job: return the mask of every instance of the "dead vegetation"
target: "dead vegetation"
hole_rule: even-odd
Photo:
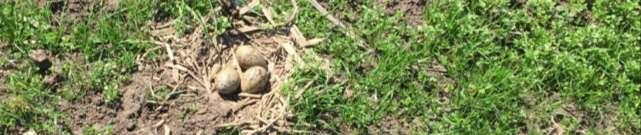
[[[146,23],[147,34],[151,36],[150,40],[125,42],[141,42],[156,45],[136,58],[137,69],[124,85],[117,89],[121,97],[114,103],[107,103],[103,93],[99,91],[89,91],[76,101],[61,101],[57,105],[61,111],[68,113],[70,117],[64,119],[64,128],[75,134],[83,134],[87,128],[103,130],[108,129],[115,134],[216,134],[228,128],[238,129],[243,134],[286,133],[305,133],[310,131],[300,131],[292,129],[294,123],[288,100],[280,91],[284,82],[292,71],[294,65],[303,64],[301,56],[305,49],[323,41],[323,38],[306,38],[293,22],[298,14],[298,2],[294,0],[290,1],[294,8],[284,13],[274,13],[267,0],[253,0],[243,5],[238,5],[221,0],[225,6],[210,10],[208,15],[198,16],[191,30],[184,32],[176,27],[177,20],[161,13],[156,14],[153,20]],[[119,0],[96,1],[88,0],[52,1],[42,0],[36,2],[40,8],[46,8],[53,13],[52,22],[54,26],[68,25],[84,19],[95,10],[105,10],[110,12],[118,8]],[[256,83],[259,87],[240,85],[237,89],[243,89],[243,93],[234,93],[229,96],[222,96],[216,88],[218,83],[216,75],[226,67],[234,67],[240,70],[241,82],[250,82],[253,77],[241,77],[256,74],[262,75],[257,79],[267,79],[267,84]],[[249,60],[264,58],[266,62],[250,63],[250,65],[259,65],[262,69],[248,68],[246,63],[241,63],[237,49],[249,46],[255,50]],[[216,20],[214,15],[222,12],[233,26],[221,32],[209,32],[206,26]],[[39,65],[43,72],[47,71],[51,65],[48,52],[39,50],[33,52],[32,60]],[[64,77],[53,73],[45,78],[48,85],[57,86]],[[155,59],[147,59],[152,54],[157,55]],[[59,67],[60,62],[54,61],[54,67]],[[260,11],[254,11],[258,5],[262,7]],[[5,76],[4,71],[0,70],[0,76]],[[265,86],[266,90],[258,90]]]
[[[240,129],[242,134],[275,133],[296,133],[305,132],[291,129],[292,123],[287,118],[291,118],[288,101],[280,92],[281,86],[293,68],[293,64],[299,64],[301,59],[299,53],[303,52],[304,48],[319,43],[323,39],[309,39],[304,37],[292,22],[296,15],[297,7],[290,13],[285,13],[280,15],[288,15],[285,20],[280,21],[273,18],[276,14],[265,8],[258,14],[249,10],[265,1],[253,0],[246,5],[238,6],[229,6],[227,10],[233,26],[222,35],[214,35],[210,33],[203,33],[204,25],[198,25],[193,32],[183,36],[177,35],[172,20],[149,23],[152,30],[150,34],[155,38],[152,43],[157,45],[156,50],[162,50],[163,54],[161,58],[155,61],[144,60],[144,56],[139,57],[138,63],[142,74],[136,75],[131,80],[138,80],[123,89],[123,97],[122,110],[118,116],[120,133],[157,133],[162,134],[175,133],[212,134],[229,127]],[[243,46],[250,46],[256,49],[260,55],[266,58],[269,81],[267,91],[263,93],[241,93],[232,98],[223,97],[215,90],[216,76],[227,65],[237,66],[235,50]],[[212,16],[208,15],[202,18],[203,23],[212,21]],[[297,5],[296,0],[291,0],[292,4]],[[184,119],[188,122],[181,124]]]

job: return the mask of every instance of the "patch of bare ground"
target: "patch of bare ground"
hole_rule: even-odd
[[[115,11],[119,6],[120,0],[37,0],[36,3],[39,8],[45,8],[49,10],[53,13],[52,19],[52,23],[56,25],[67,25],[74,22],[85,19],[92,13],[97,12],[101,10],[108,11]]]
[[[152,50],[159,50],[164,53],[161,58],[153,61],[140,59],[138,63],[139,71],[133,75],[132,82],[121,88],[122,98],[121,105],[114,115],[109,115],[113,121],[96,121],[100,123],[114,123],[116,134],[217,134],[223,129],[232,127],[242,130],[242,134],[285,133],[302,132],[291,129],[292,125],[288,118],[291,118],[288,102],[280,92],[280,87],[291,71],[293,64],[301,60],[299,54],[305,46],[313,45],[317,40],[304,38],[294,25],[277,25],[272,29],[265,29],[258,27],[259,23],[264,24],[272,21],[270,17],[262,15],[246,15],[242,14],[243,7],[239,7],[238,12],[233,16],[240,20],[233,22],[234,27],[221,35],[212,35],[208,33],[202,33],[203,26],[196,27],[192,33],[178,37],[171,21],[151,23],[153,43],[159,45]],[[235,97],[221,97],[214,87],[216,74],[225,66],[237,66],[236,58],[233,53],[238,46],[253,46],[268,62],[267,70],[270,74],[269,84],[266,92],[256,94],[242,93]],[[206,16],[204,20],[210,22],[212,16]]]
[[[418,119],[412,120],[410,120],[402,118],[396,118],[392,116],[387,116],[389,117],[384,118],[379,124],[370,126],[367,131],[372,134],[385,134],[404,135],[415,134],[416,130],[420,127],[420,123],[421,123]]]
[[[87,17],[91,11],[92,10],[97,9],[98,4],[94,3],[97,1],[93,0],[39,0],[42,1],[46,1],[44,2],[38,2],[41,3],[46,3],[40,5],[49,5],[49,10],[51,10],[54,15],[54,19],[58,21],[60,21],[64,19],[68,19],[68,21],[75,21]]]
[[[410,25],[415,26],[420,25],[424,23],[423,11],[425,10],[425,5],[429,4],[429,0],[377,0],[377,3],[385,8],[385,12],[388,14],[392,15],[400,12],[401,13],[403,14],[403,20]]]
[[[113,122],[114,118],[116,115],[117,110],[109,107],[105,102],[101,93],[96,91],[88,91],[79,101],[75,102],[71,102],[63,100],[58,104],[59,109],[64,112],[67,112],[68,123],[65,126],[71,130],[73,134],[82,134],[83,128],[88,127],[104,128]]]
[[[122,84],[119,90],[121,97],[117,103],[106,103],[102,93],[98,90],[90,90],[77,100],[73,101],[61,101],[57,106],[68,115],[64,125],[75,134],[81,134],[83,129],[89,127],[100,129],[112,127],[115,134],[218,134],[221,130],[231,127],[242,130],[242,134],[289,133],[297,133],[304,132],[291,129],[292,125],[288,101],[280,93],[280,88],[284,80],[288,78],[294,64],[302,61],[299,53],[303,52],[305,47],[316,44],[322,40],[305,38],[295,25],[290,25],[291,19],[287,19],[282,24],[270,17],[275,13],[267,13],[259,14],[244,11],[252,7],[246,6],[233,8],[230,17],[234,26],[221,35],[214,35],[210,33],[203,33],[204,26],[198,26],[183,36],[178,36],[170,17],[148,23],[152,38],[149,42],[158,45],[148,51],[162,52],[156,60],[145,59],[149,53],[141,54],[136,62],[138,70],[132,73],[130,81]],[[224,66],[237,66],[236,58],[233,53],[240,46],[253,46],[268,62],[269,82],[265,92],[257,94],[242,93],[235,97],[222,97],[215,89],[215,76]],[[69,1],[46,1],[51,3],[49,8],[59,14],[67,14],[73,19],[82,19],[95,3],[85,0],[73,0]],[[214,15],[206,15],[203,20],[209,23]],[[106,5],[118,5],[111,1],[106,1]],[[274,26],[269,28],[260,27],[266,25]],[[292,17],[296,14],[294,10]]]

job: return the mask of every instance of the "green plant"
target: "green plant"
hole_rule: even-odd
[[[343,132],[345,126],[360,133],[368,133],[373,125],[386,122],[385,117],[401,119],[419,119],[418,132],[437,133],[484,133],[497,134],[544,133],[546,128],[557,124],[569,132],[581,131],[600,133],[633,133],[639,130],[638,118],[641,99],[637,98],[641,84],[636,74],[641,52],[638,46],[641,39],[636,35],[641,34],[639,30],[639,3],[628,1],[593,1],[594,8],[588,9],[586,1],[559,2],[546,0],[538,1],[528,1],[520,6],[507,1],[474,0],[470,1],[434,1],[424,8],[424,24],[412,27],[398,18],[402,13],[388,15],[371,1],[360,2],[358,7],[339,1],[328,1],[328,9],[340,13],[344,20],[352,20],[351,29],[360,39],[354,39],[342,34],[344,30],[330,30],[332,24],[307,3],[303,1],[297,23],[306,36],[327,38],[326,42],[315,47],[314,51],[331,57],[333,74],[326,74],[312,66],[297,70],[286,90],[295,94],[310,80],[317,80],[310,86],[320,86],[307,88],[292,109],[297,111],[298,120],[303,123],[311,123],[331,132]],[[429,74],[426,67],[435,60],[448,70],[446,75],[457,82],[446,89],[436,87],[443,83]],[[354,96],[347,98],[342,97],[346,91],[351,91]],[[364,40],[366,47],[358,46],[356,40]],[[342,80],[336,83],[335,78]],[[573,116],[567,113],[582,115]]]
[[[411,25],[403,17],[410,15],[402,12],[390,13],[389,6],[399,6],[372,0],[357,1],[321,0],[332,15],[347,24],[348,29],[336,27],[314,8],[309,1],[298,1],[299,11],[294,22],[306,37],[325,38],[324,42],[306,50],[304,54],[304,64],[296,65],[283,90],[289,98],[297,123],[293,128],[335,134],[349,133],[360,134],[384,134],[382,128],[402,128],[418,134],[547,134],[553,130],[573,134],[581,133],[596,134],[636,134],[641,128],[641,37],[641,3],[631,0],[610,1],[606,0],[573,1],[531,0],[523,2],[508,0],[453,0],[431,1],[424,7],[405,7],[423,9],[421,24]],[[31,129],[42,134],[63,134],[69,132],[58,127],[64,115],[55,105],[60,100],[74,101],[81,98],[88,91],[99,91],[108,104],[119,103],[121,93],[117,91],[136,69],[135,59],[141,54],[149,51],[148,59],[162,52],[150,50],[148,23],[175,19],[173,26],[183,35],[193,32],[197,26],[203,26],[202,32],[212,39],[231,28],[231,22],[221,9],[220,1],[210,0],[195,1],[191,0],[168,1],[164,0],[123,0],[116,10],[88,10],[86,16],[76,21],[57,21],[54,17],[68,17],[64,12],[57,14],[46,8],[39,8],[34,1],[0,1],[0,43],[3,48],[0,57],[0,71],[10,66],[17,66],[0,83],[7,88],[6,93],[0,93],[0,128],[4,134],[13,134],[22,129]],[[35,49],[49,50],[63,66],[53,74],[62,74],[66,78],[58,89],[47,88],[43,80],[47,75],[36,73],[35,66],[29,62],[28,54]],[[276,22],[283,22],[294,9],[289,0],[274,0],[262,4],[251,12],[259,13],[264,9],[272,10]],[[163,107],[174,96],[182,91],[159,86],[146,93],[147,102]],[[102,130],[93,126],[83,129],[84,134],[103,134]],[[440,75],[434,75],[431,66],[442,66],[447,70]],[[181,117],[188,119],[190,113],[195,112],[192,106],[183,110]],[[239,134],[238,128],[224,129],[223,133]],[[351,37],[344,33],[354,33],[356,38]],[[319,58],[330,59],[328,64]],[[246,0],[240,0],[239,4],[247,4]],[[108,127],[104,134],[111,134]]]
[[[7,84],[9,90],[7,94],[2,96],[7,98],[0,100],[0,126],[4,130],[1,132],[9,132],[17,129],[13,128],[17,126],[26,127],[41,132],[53,132],[60,131],[60,129],[55,128],[56,121],[61,119],[61,113],[52,108],[55,103],[49,102],[58,98],[57,96],[51,95],[51,91],[44,86],[42,80],[42,76],[36,74],[34,69],[29,67],[26,71],[14,73],[8,76]],[[45,119],[44,121],[40,119]]]
[[[34,129],[37,133],[50,134],[61,134],[69,131],[60,127],[61,116],[65,115],[57,108],[56,103],[61,99],[73,101],[83,96],[86,91],[91,90],[100,91],[109,104],[116,103],[119,99],[118,89],[123,81],[127,80],[128,74],[134,71],[135,67],[134,61],[136,56],[145,52],[152,45],[142,42],[131,42],[147,40],[148,36],[143,28],[147,21],[152,19],[153,12],[159,5],[152,0],[143,1],[125,0],[117,11],[98,10],[86,10],[86,16],[75,21],[65,21],[67,16],[64,11],[57,14],[52,13],[48,6],[38,7],[34,1],[0,1],[0,40],[8,45],[3,47],[1,59],[16,60],[19,67],[10,72],[5,82],[0,82],[12,91],[4,96],[16,98],[3,100],[0,106],[0,126],[4,133],[13,134],[21,129]],[[58,89],[54,89],[44,86],[43,78],[48,75],[35,74],[32,67],[20,65],[20,63],[29,62],[29,53],[34,49],[45,49],[57,56],[49,59],[61,61],[60,71],[52,71],[52,74],[61,74],[65,78]],[[58,16],[62,19],[53,19]]]
[[[107,103],[111,103],[112,104],[120,100],[120,94],[118,92],[118,84],[116,83],[112,83],[105,86],[104,85],[103,92],[103,96],[105,99]]]

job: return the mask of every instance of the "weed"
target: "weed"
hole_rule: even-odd
[[[157,88],[148,90],[145,95],[148,103],[152,103],[150,104],[161,106],[168,105],[170,99],[173,94],[173,91],[167,86],[162,86]]]
[[[297,22],[305,35],[325,37],[327,41],[314,49],[322,55],[331,56],[335,74],[329,75],[315,69],[299,69],[293,76],[294,80],[306,80],[320,78],[304,94],[294,107],[299,121],[318,125],[331,132],[344,132],[349,129],[362,133],[371,133],[370,129],[381,123],[385,117],[396,117],[402,119],[417,119],[422,122],[416,125],[426,133],[490,133],[494,134],[539,133],[546,132],[544,128],[559,124],[567,131],[576,132],[583,131],[600,133],[599,129],[615,129],[604,131],[610,133],[632,133],[641,128],[638,124],[639,106],[638,94],[641,84],[636,76],[641,52],[639,45],[640,38],[632,36],[640,34],[639,30],[632,27],[640,25],[638,16],[629,16],[639,14],[639,2],[625,2],[595,1],[591,22],[576,23],[576,18],[586,10],[585,2],[576,1],[560,4],[553,1],[528,1],[524,8],[511,8],[508,1],[477,0],[473,1],[435,1],[425,8],[425,24],[420,26],[408,26],[396,16],[385,15],[381,8],[367,1],[356,7],[351,7],[344,2],[328,1],[329,8],[355,20],[352,24],[355,33],[366,41],[368,48],[358,48],[354,40],[330,28],[331,24],[306,3],[302,3],[301,14]],[[439,81],[432,81],[424,68],[411,67],[427,67],[423,61],[437,61],[447,69],[447,75],[458,82],[449,90],[442,90],[435,87]],[[306,84],[306,81],[292,81],[287,89],[293,93]],[[330,82],[331,78],[347,78],[345,83]],[[352,90],[354,97],[342,98],[343,92]],[[357,67],[373,62],[369,70]],[[559,113],[580,114],[584,116],[556,115]],[[578,108],[569,112],[560,110],[567,110],[573,107]],[[438,100],[444,97],[450,100],[444,102]],[[344,11],[348,8],[358,8],[352,11]]]
[[[88,16],[75,22],[53,22],[56,15],[46,8],[37,7],[34,1],[9,1],[0,3],[0,40],[7,42],[6,50],[1,50],[8,55],[0,56],[4,59],[28,62],[29,52],[34,49],[47,49],[57,57],[51,59],[61,59],[62,64],[61,70],[55,73],[65,75],[66,80],[61,82],[62,86],[56,90],[45,87],[42,81],[44,76],[33,72],[32,68],[18,67],[17,71],[11,73],[7,83],[11,90],[8,96],[17,98],[2,101],[0,114],[2,118],[0,126],[6,132],[12,133],[21,130],[17,128],[33,129],[39,133],[57,134],[67,132],[58,126],[63,121],[59,119],[63,114],[55,107],[59,99],[73,100],[84,95],[86,90],[99,90],[103,95],[105,100],[110,104],[116,103],[119,99],[118,89],[122,82],[127,80],[127,74],[131,73],[135,68],[134,60],[136,56],[146,51],[150,44],[129,41],[146,40],[147,36],[141,28],[150,20],[157,5],[152,1],[140,1],[124,0],[121,7],[118,11],[93,10],[87,11]],[[66,17],[65,13],[61,12],[60,17]],[[73,56],[74,59],[65,59]]]
[[[583,133],[602,134],[633,134],[641,131],[641,36],[641,2],[628,0],[620,1],[595,0],[582,1],[531,0],[517,5],[507,0],[471,0],[467,1],[449,0],[433,1],[424,9],[423,24],[414,26],[402,20],[403,13],[389,14],[375,0],[353,1],[328,0],[324,3],[333,15],[348,23],[351,29],[336,28],[307,1],[298,1],[300,9],[294,22],[306,37],[325,38],[324,42],[305,51],[305,65],[298,65],[284,88],[284,93],[290,97],[298,128],[329,133],[382,134],[385,128],[407,128],[410,133],[473,134],[547,134],[552,130],[565,131],[569,134]],[[69,131],[57,127],[65,114],[56,109],[57,100],[79,100],[89,89],[99,91],[109,105],[118,103],[121,95],[118,90],[136,68],[135,58],[150,49],[146,25],[152,21],[175,20],[173,26],[182,34],[192,33],[196,26],[205,26],[203,32],[214,38],[232,27],[229,19],[221,12],[219,0],[194,0],[165,1],[161,0],[122,0],[117,10],[90,10],[85,18],[71,22],[57,22],[54,16],[66,17],[65,12],[57,13],[36,6],[35,1],[0,1],[0,69],[17,66],[1,83],[7,87],[7,92],[0,101],[0,128],[5,135],[28,129],[45,134],[62,134]],[[42,80],[46,75],[36,73],[36,67],[28,61],[29,52],[35,49],[45,49],[51,51],[61,63],[57,73],[66,77],[59,89],[47,88]],[[165,86],[146,92],[149,102],[163,106],[177,93]],[[278,23],[293,10],[289,0],[273,0],[268,4]],[[442,76],[433,76],[428,69],[434,64],[444,67],[445,71]],[[195,110],[194,106],[183,109],[181,117],[187,119]],[[82,131],[86,134],[103,134],[102,130],[91,127]],[[395,120],[413,124],[387,126]],[[238,134],[238,129],[229,128],[224,133]],[[355,33],[358,39],[345,35],[345,30]],[[319,56],[331,59],[331,64],[318,60]],[[453,83],[444,84],[443,78],[453,79]],[[148,58],[153,58],[157,52],[151,52]],[[240,0],[236,4],[246,4],[246,0]],[[260,6],[253,10],[260,11],[265,7]],[[208,23],[206,17],[213,17]],[[106,129],[104,134],[112,133]]]

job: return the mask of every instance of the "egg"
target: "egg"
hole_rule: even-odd
[[[269,81],[269,75],[268,71],[264,68],[259,66],[255,66],[246,70],[243,74],[241,78],[241,88],[242,92],[250,93],[252,94],[256,94],[264,92]]]
[[[218,73],[215,77],[214,84],[215,82],[215,88],[221,96],[231,96],[240,93],[239,89],[240,83],[240,76],[238,72],[235,68],[230,67],[226,67]]]
[[[254,47],[250,46],[239,46],[236,51],[235,54],[238,64],[243,71],[247,70],[251,67],[258,66],[265,68],[267,68],[268,63],[267,61]]]

